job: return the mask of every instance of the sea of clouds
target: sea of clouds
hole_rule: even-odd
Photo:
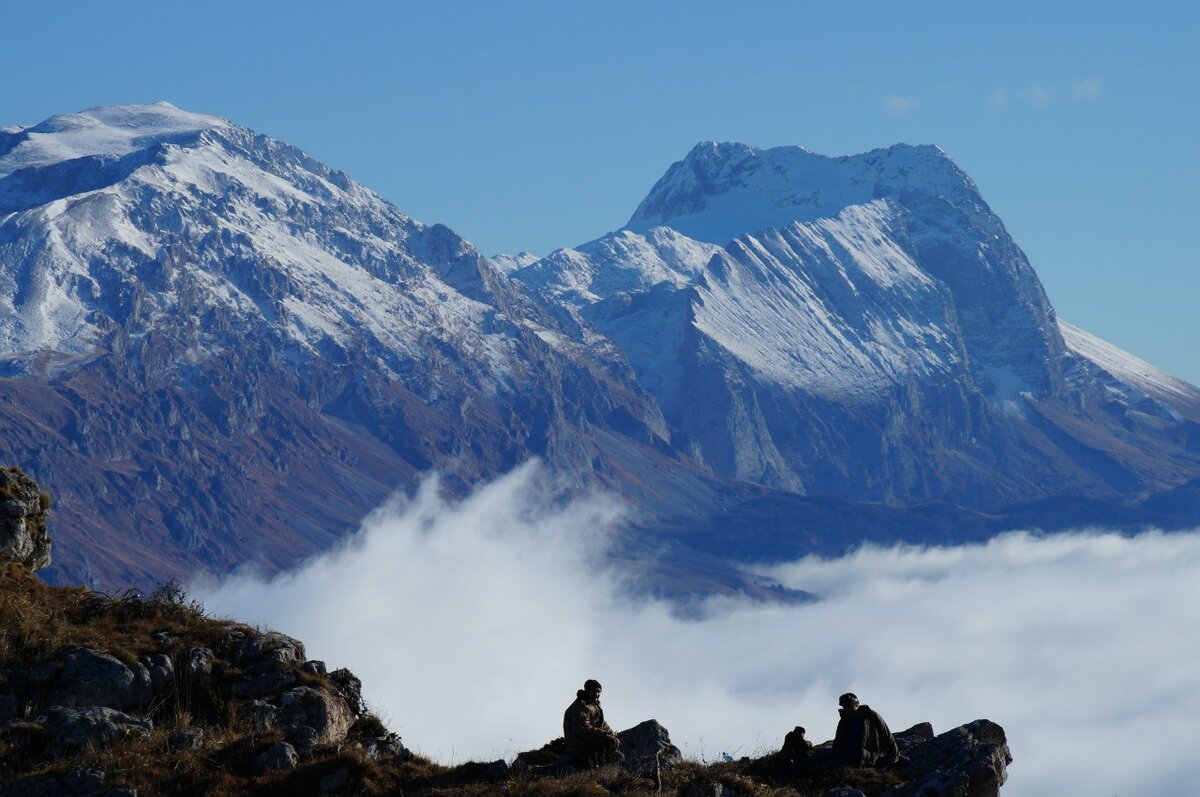
[[[868,547],[839,559],[810,558],[760,571],[776,581],[821,595],[819,603],[788,607],[722,599],[709,602],[700,618],[682,616],[666,603],[636,598],[599,562],[621,519],[620,503],[603,495],[557,502],[546,474],[531,463],[457,501],[444,500],[433,477],[410,499],[398,499],[379,509],[345,545],[273,580],[247,573],[191,586],[210,611],[281,630],[305,641],[310,656],[353,671],[363,680],[365,697],[410,748],[446,763],[511,757],[561,734],[561,716],[586,677],[603,681],[606,716],[619,729],[656,717],[690,759],[758,755],[778,747],[786,730],[801,723],[815,742],[833,737],[839,693],[853,691],[884,716],[894,731],[929,720],[937,733],[981,717],[1004,726],[1014,757],[1006,797],[1200,794],[1194,727],[1200,707],[1200,533],[1127,536],[1091,531],[1043,536],[1010,533],[986,544],[936,548]]]

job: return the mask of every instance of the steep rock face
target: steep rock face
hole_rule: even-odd
[[[1200,392],[1161,373],[1151,377],[1126,354],[1059,323],[1032,268],[966,176],[938,148],[899,146],[847,158],[827,158],[793,147],[762,150],[735,144],[701,144],[659,181],[622,231],[514,271],[544,306],[562,308],[577,325],[577,339],[600,353],[611,342],[628,360],[640,385],[657,400],[669,424],[672,443],[724,476],[793,492],[838,495],[902,505],[938,499],[989,510],[1068,494],[1110,501],[1150,495],[1190,479],[1200,465],[1196,418]]]

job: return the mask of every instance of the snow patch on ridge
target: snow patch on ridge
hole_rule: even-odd
[[[668,226],[695,240],[724,245],[740,235],[786,226],[792,222],[835,217],[845,208],[911,190],[949,196],[976,188],[939,147],[899,145],[853,156],[830,158],[796,146],[761,149],[742,144],[705,142],[695,146],[685,159],[672,165],[633,214],[626,227],[639,232],[658,226]]]
[[[1200,389],[1093,335],[1060,319],[1058,325],[1064,340],[1069,350],[1093,362],[1118,380],[1135,387],[1153,396],[1166,400],[1181,400],[1193,403],[1200,401]]]
[[[227,121],[219,117],[182,111],[166,101],[149,105],[131,105],[99,107],[78,113],[52,117],[36,126],[18,131],[26,138],[0,158],[0,178],[22,168],[43,166],[83,157],[100,155],[118,157],[160,142],[210,129],[231,126]]]

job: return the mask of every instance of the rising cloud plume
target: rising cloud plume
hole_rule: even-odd
[[[773,579],[823,595],[816,605],[782,606],[723,600],[710,602],[702,620],[681,618],[664,603],[636,599],[598,562],[621,517],[620,504],[602,496],[558,503],[536,465],[528,465],[457,502],[444,500],[432,479],[410,500],[393,502],[373,515],[349,544],[274,580],[247,574],[193,588],[212,611],[268,625],[306,640],[311,655],[360,674],[366,696],[410,747],[444,761],[498,758],[538,745],[561,733],[561,713],[585,677],[604,681],[606,713],[619,728],[655,716],[691,758],[757,754],[775,748],[791,726],[804,723],[815,740],[833,735],[837,694],[853,689],[898,730],[928,719],[939,732],[983,716],[1005,726],[1015,758],[1005,793],[1019,797],[1200,793],[1192,740],[1192,719],[1200,709],[1200,638],[1200,535],[1075,533],[1044,538],[1013,533],[983,545],[940,548],[866,548],[840,559],[811,559],[763,570]]]

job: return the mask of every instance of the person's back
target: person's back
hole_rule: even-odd
[[[882,717],[868,706],[859,704],[857,697],[850,692],[839,697],[841,719],[838,724],[833,745],[834,758],[838,761],[855,766],[873,766],[893,763],[899,758],[899,751],[893,735]]]

